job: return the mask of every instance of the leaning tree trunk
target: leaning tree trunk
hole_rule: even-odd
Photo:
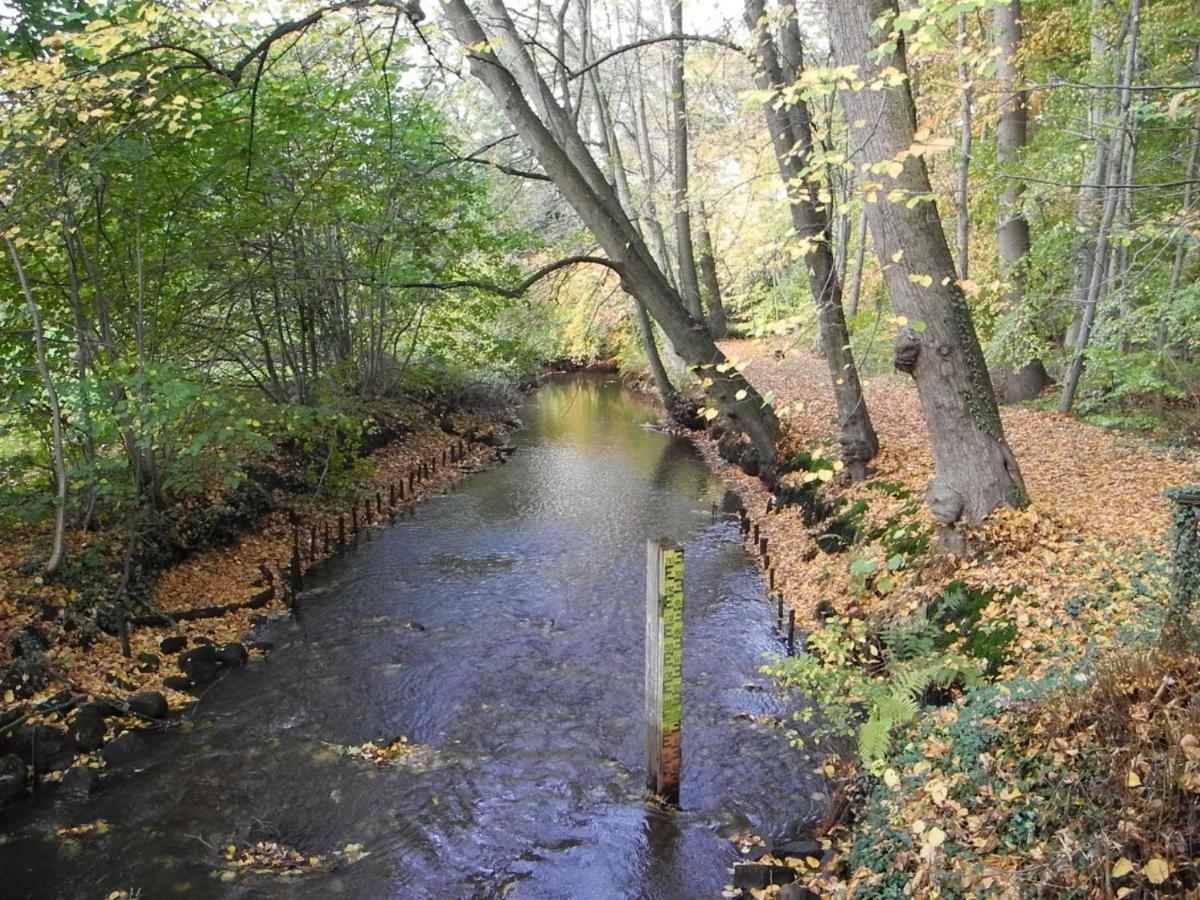
[[[702,322],[691,316],[651,254],[597,163],[528,56],[501,0],[484,0],[493,33],[487,33],[464,0],[447,0],[445,7],[456,39],[464,47],[472,74],[484,84],[523,141],[537,157],[543,169],[602,246],[621,279],[623,290],[642,301],[684,360],[705,376],[707,400],[747,433],[768,472],[774,467],[780,425],[772,409],[742,375],[729,365]]]
[[[789,66],[794,78],[785,79],[779,52],[766,27],[764,0],[745,0],[745,19],[755,36],[757,57],[756,80],[761,90],[771,93],[762,105],[781,175],[787,187],[793,228],[804,249],[810,287],[818,315],[819,336],[838,410],[839,434],[844,461],[853,478],[865,477],[866,463],[878,455],[879,443],[868,412],[852,351],[842,303],[842,289],[830,246],[829,221],[825,205],[820,202],[818,185],[803,174],[812,153],[812,127],[806,102],[796,99],[790,108],[784,106],[779,89],[800,74],[802,67],[798,44],[791,48]]]
[[[853,146],[863,149],[858,164],[893,163],[888,172],[879,176],[881,197],[896,191],[919,202],[880,202],[868,205],[868,218],[895,311],[911,323],[900,331],[894,349],[894,365],[914,377],[928,427],[936,472],[926,498],[936,520],[943,525],[976,524],[997,508],[1018,506],[1026,503],[1026,493],[1017,462],[1005,438],[996,402],[966,299],[956,280],[955,265],[934,203],[924,158],[908,154],[914,142],[915,110],[907,77],[900,84],[882,88],[845,91],[842,98]],[[889,67],[907,73],[902,40],[892,34],[891,23],[898,11],[894,0],[828,0],[829,24],[836,65],[857,67],[859,80],[871,84]],[[896,42],[891,52],[876,53],[879,46],[890,39]],[[873,32],[874,21],[883,21],[883,28]]]

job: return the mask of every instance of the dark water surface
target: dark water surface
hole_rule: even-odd
[[[719,896],[736,853],[726,835],[750,827],[768,839],[789,837],[817,813],[812,761],[737,713],[780,714],[785,708],[756,670],[779,646],[759,572],[744,551],[732,516],[709,514],[732,499],[688,442],[650,429],[654,411],[613,381],[588,376],[552,382],[529,402],[511,463],[469,478],[447,495],[435,498],[306,585],[297,621],[278,621],[264,630],[278,647],[266,660],[232,674],[203,695],[191,733],[160,734],[143,770],[114,769],[90,800],[57,796],[12,810],[0,825],[0,897],[101,898],[114,889],[140,890],[142,897],[553,898],[702,898]],[[684,765],[680,813],[658,811],[643,802],[643,657],[645,540],[671,536],[686,546]],[[370,855],[329,872],[290,878],[244,873],[223,882],[221,848],[269,835],[307,854],[330,854],[359,843]],[[350,745],[402,735],[431,749],[410,765],[384,768],[331,753],[326,744]],[[65,842],[50,836],[55,828],[101,819],[112,829]]]

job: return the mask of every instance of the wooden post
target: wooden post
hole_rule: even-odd
[[[768,590],[772,593],[775,589],[775,569],[771,566],[768,570]]]
[[[302,578],[300,556],[299,527],[299,523],[293,518],[292,528],[293,532],[293,541],[291,565],[291,583],[293,600],[300,590]]]
[[[778,605],[777,608],[777,621],[778,627],[782,628],[783,620],[784,600],[782,595],[780,593],[777,600]]]
[[[415,470],[410,470],[408,477],[408,483],[409,493],[412,494],[414,489],[415,475]]]
[[[789,620],[787,636],[787,655],[790,657],[794,655],[795,637],[795,609],[789,610]]]
[[[769,555],[765,555],[763,558],[763,566],[764,570],[770,571],[771,567],[771,560]]]
[[[645,658],[646,690],[645,694],[647,787],[668,803],[678,805],[681,773],[682,652],[684,592],[683,588],[684,556],[682,546],[666,540],[647,542],[647,605]]]
[[[346,545],[346,537],[345,518],[344,514],[338,514],[338,536],[337,541],[339,554],[344,553]]]
[[[755,545],[759,544],[760,530],[760,526],[756,521],[753,525],[753,536],[752,540]]]
[[[376,491],[375,497],[376,503],[376,510],[379,515],[382,516],[383,510],[383,505],[382,494],[380,491]]]
[[[761,555],[766,556],[768,547],[768,541],[767,537],[763,536],[759,540],[759,549]]]
[[[396,487],[394,483],[389,484],[389,507],[393,509],[396,507]]]
[[[309,540],[310,560],[315,560],[319,557],[318,548],[318,530],[316,524],[311,524],[309,531]]]
[[[358,521],[358,511],[357,504],[355,501],[351,506],[351,535],[356,538],[359,530]]]
[[[323,555],[328,556],[330,552],[331,538],[330,525],[328,520],[325,520],[323,528]]]
[[[402,477],[396,485],[399,499],[402,503],[405,499],[405,490],[404,481]]]

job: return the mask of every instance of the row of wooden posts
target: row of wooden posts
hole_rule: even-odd
[[[784,634],[784,598],[782,592],[776,589],[776,574],[768,549],[769,545],[768,538],[761,533],[760,524],[751,520],[744,507],[737,510],[742,534],[750,537],[751,545],[758,550],[767,583],[768,598],[774,597],[777,601],[777,626]],[[788,657],[795,654],[795,626],[796,614],[794,609],[789,609],[787,613],[786,644]]]
[[[373,525],[377,516],[380,521],[386,516],[393,524],[400,505],[414,502],[418,484],[433,476],[438,470],[461,462],[467,458],[468,443],[460,439],[429,459],[418,462],[408,471],[407,476],[388,484],[386,494],[382,488],[360,501],[352,503],[348,513],[339,513],[335,522],[327,519],[319,526],[315,523],[304,524],[294,512],[291,517],[292,533],[292,548],[290,562],[285,566],[288,606],[292,605],[302,586],[305,557],[302,536],[307,534],[307,562],[312,563],[331,554],[342,555],[348,548],[356,550],[359,536],[363,529]]]

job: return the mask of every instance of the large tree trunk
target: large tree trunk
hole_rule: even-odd
[[[786,109],[778,92],[783,85],[795,80],[803,66],[798,46],[789,47],[789,67],[793,76],[785,81],[778,50],[766,26],[764,0],[745,0],[745,19],[755,36],[757,59],[756,81],[762,90],[772,92],[762,105],[781,175],[787,186],[793,229],[803,246],[811,291],[817,311],[821,346],[827,362],[838,411],[839,435],[844,460],[853,477],[864,478],[866,463],[878,454],[879,443],[868,413],[850,343],[842,303],[842,291],[829,241],[829,222],[825,205],[818,200],[818,184],[802,175],[812,153],[812,128],[807,105],[800,99]]]
[[[699,269],[706,302],[708,327],[714,339],[719,340],[727,336],[727,318],[723,301],[713,245],[709,228],[707,212],[701,200],[697,210],[697,241],[699,248]]]
[[[689,199],[689,143],[684,64],[685,60],[684,40],[673,41],[671,68],[672,138],[674,169],[674,217],[680,292],[686,309],[698,321],[703,321],[699,282],[693,244]],[[682,0],[670,0],[671,27],[674,34],[682,34]]]
[[[968,304],[956,279],[955,267],[935,204],[927,199],[932,191],[923,157],[907,155],[914,141],[915,112],[908,80],[890,87],[846,91],[842,98],[853,145],[862,149],[859,165],[903,160],[899,169],[881,176],[880,202],[868,204],[868,219],[895,310],[910,322],[896,339],[894,365],[914,377],[928,427],[936,474],[926,498],[936,520],[943,525],[976,524],[997,508],[1019,506],[1026,502],[1025,488],[1015,457],[1007,444]],[[828,0],[829,24],[836,65],[858,67],[858,78],[870,85],[889,65],[906,74],[903,41],[890,30],[897,11],[895,0]],[[881,199],[895,190],[920,202],[888,202]],[[875,52],[888,39],[896,41],[893,52]],[[882,28],[873,32],[871,23],[882,19]]]
[[[464,0],[447,0],[445,7],[454,35],[465,49],[472,73],[483,83],[550,178],[596,238],[619,273],[624,290],[643,302],[683,359],[705,375],[707,399],[747,433],[768,471],[774,466],[780,426],[772,410],[742,375],[730,366],[703,324],[685,309],[680,298],[650,254],[631,219],[575,129],[529,58],[501,0],[484,0],[492,33],[486,33]]]

